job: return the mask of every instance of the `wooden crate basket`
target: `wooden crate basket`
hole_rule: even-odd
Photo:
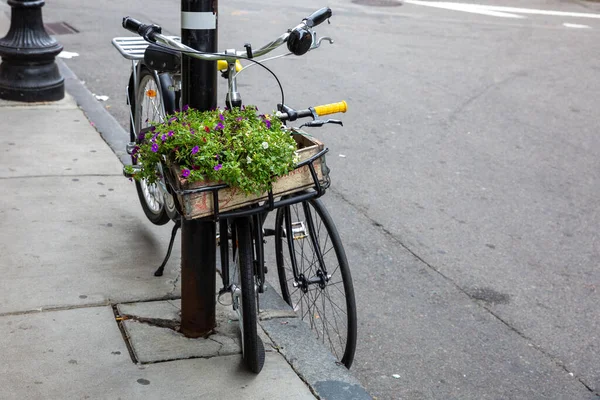
[[[318,189],[318,186],[327,187],[329,182],[328,171],[325,161],[325,154],[327,150],[323,143],[311,137],[296,133],[293,136],[297,143],[298,147],[299,160],[298,167],[286,175],[279,178],[272,184],[271,197],[268,192],[261,195],[247,195],[241,189],[224,185],[219,182],[210,182],[202,181],[189,184],[181,175],[180,170],[176,167],[172,167],[169,181],[177,196],[183,217],[187,219],[205,218],[215,214],[214,200],[218,198],[218,213],[223,213],[264,201],[270,198],[276,198],[312,188]],[[313,166],[318,183],[314,179],[309,163]]]

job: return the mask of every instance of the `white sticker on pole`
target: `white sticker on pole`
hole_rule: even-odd
[[[207,30],[212,29],[216,29],[216,14],[209,12],[181,12],[181,29],[191,29],[198,30],[203,29]]]

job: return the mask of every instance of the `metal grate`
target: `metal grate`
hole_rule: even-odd
[[[59,35],[68,34],[79,33],[79,31],[67,23],[65,22],[58,22],[54,23],[48,23],[44,24],[45,29],[48,34],[53,35]]]

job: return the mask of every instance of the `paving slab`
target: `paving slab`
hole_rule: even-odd
[[[217,303],[215,308],[216,320],[216,326],[213,332],[206,338],[188,338],[179,332],[180,320],[180,299],[171,301],[160,301],[117,305],[118,313],[123,319],[123,325],[137,361],[144,363],[191,358],[196,357],[208,358],[228,355],[241,354],[240,333],[237,316],[230,307]],[[270,339],[259,326],[259,335],[265,346],[266,351],[272,351],[274,347]]]
[[[239,355],[206,359],[199,359],[160,363],[142,366],[133,364],[110,307],[93,307],[86,308],[5,316],[0,317],[0,384],[0,398],[8,400],[25,399],[159,399],[170,398],[195,399],[278,399],[284,392],[287,399],[315,399],[309,389],[296,375],[281,355],[275,352],[268,353],[264,368],[258,376],[244,370]]]
[[[4,128],[0,134],[0,147],[2,154],[0,177],[49,176],[121,175],[122,165],[112,153],[106,153],[107,147],[85,116],[79,112],[73,99],[67,93],[66,98],[55,104],[38,103],[24,106],[23,103],[2,101],[0,105],[0,115]]]
[[[55,104],[6,102],[0,103],[0,117],[4,128],[0,133],[0,216],[0,272],[4,278],[0,281],[0,314],[58,307],[67,307],[177,297],[180,292],[179,280],[180,246],[177,240],[163,277],[154,277],[153,273],[166,253],[171,225],[157,227],[148,222],[139,204],[134,184],[121,175],[122,165],[76,105],[74,99],[68,96]]]
[[[124,178],[116,176],[97,177],[51,177],[0,179],[0,188],[4,194],[0,199],[0,266],[3,278],[0,282],[0,290],[4,294],[0,299],[0,313],[16,312],[42,308],[78,306],[111,302],[123,302],[179,296],[178,268],[180,257],[179,245],[175,244],[170,264],[163,277],[154,277],[153,272],[162,259],[166,250],[170,229],[157,229],[146,221],[137,202],[135,191]]]

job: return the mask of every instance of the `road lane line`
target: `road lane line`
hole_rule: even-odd
[[[520,14],[542,15],[568,17],[600,19],[600,14],[572,12],[523,8],[500,6],[450,2],[439,2],[419,0],[405,0],[405,4],[411,4],[453,10],[474,13],[507,18],[526,18]]]
[[[559,16],[570,17],[585,18],[589,18],[600,19],[600,14],[569,12],[562,11],[544,10],[535,9],[519,8],[499,6],[494,6],[478,5],[479,7],[483,7],[487,9],[496,11],[505,12],[511,12],[523,14],[535,14],[540,15]]]
[[[568,23],[563,23],[563,26],[570,28],[581,29],[591,29],[591,27],[587,25],[578,24]]]
[[[479,6],[471,4],[458,3],[440,2],[436,2],[416,0],[405,0],[405,3],[409,4],[420,5],[429,7],[460,11],[471,13],[487,15],[498,17],[506,18],[521,19],[525,17],[519,15],[502,12],[493,10],[489,10]]]

